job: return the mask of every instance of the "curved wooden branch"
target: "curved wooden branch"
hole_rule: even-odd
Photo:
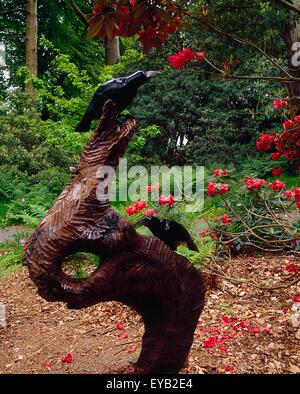
[[[128,118],[122,126],[117,125],[117,110],[111,100],[105,105],[100,122],[84,151],[77,167],[77,171],[35,232],[25,244],[24,263],[28,268],[30,277],[37,286],[39,294],[48,301],[63,301],[71,308],[83,308],[100,302],[113,300],[121,302],[134,308],[143,318],[145,326],[141,353],[137,362],[137,373],[177,373],[184,364],[193,341],[193,335],[204,304],[204,287],[201,275],[185,258],[175,253],[161,241],[153,237],[144,237],[137,234],[133,226],[118,215],[111,207],[108,199],[97,200],[97,188],[102,179],[99,167],[109,165],[116,168],[137,126],[135,118]],[[101,264],[90,277],[80,280],[73,279],[62,272],[62,262],[65,256],[78,251],[93,253],[101,257]]]

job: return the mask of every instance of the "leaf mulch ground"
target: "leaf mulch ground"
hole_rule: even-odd
[[[300,373],[300,328],[292,325],[292,298],[300,292],[300,283],[287,288],[270,292],[254,287],[251,281],[269,286],[285,281],[291,274],[284,270],[286,264],[294,263],[299,264],[299,259],[285,256],[241,257],[224,262],[222,268],[226,276],[246,279],[251,282],[235,284],[219,276],[207,292],[206,305],[198,325],[188,363],[182,373]],[[7,315],[7,326],[0,328],[0,373],[116,373],[129,372],[131,363],[138,357],[143,329],[141,318],[127,307],[113,302],[105,303],[79,311],[67,310],[63,304],[46,302],[39,297],[34,286],[29,279],[26,270],[23,269],[0,281],[0,301],[6,305]],[[125,321],[125,330],[118,330],[114,325]],[[68,353],[72,355],[72,359],[66,358],[70,363],[62,361]]]

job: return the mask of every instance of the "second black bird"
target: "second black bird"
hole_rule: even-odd
[[[141,219],[137,224],[139,225],[143,225],[149,228],[152,234],[169,246],[172,250],[176,250],[179,245],[183,243],[186,243],[189,249],[195,251],[199,251],[196,245],[192,239],[188,231],[179,223],[173,220],[159,218],[154,216]]]

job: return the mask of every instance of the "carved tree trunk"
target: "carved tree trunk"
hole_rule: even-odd
[[[177,254],[162,242],[154,237],[145,237],[137,234],[134,227],[112,209],[108,200],[99,201],[96,194],[98,184],[102,179],[98,168],[104,165],[117,166],[120,158],[126,150],[128,143],[136,128],[136,119],[129,118],[122,127],[116,124],[118,114],[111,100],[105,106],[101,120],[91,139],[88,143],[77,168],[79,172],[68,184],[34,234],[30,237],[25,246],[24,263],[28,268],[30,276],[36,285],[41,296],[48,301],[65,301],[69,308],[83,308],[104,301],[119,301],[134,308],[143,317],[145,328],[142,344],[142,350],[136,365],[138,373],[177,373],[182,367],[187,357],[192,344],[194,331],[204,304],[204,287],[201,275],[185,258]],[[62,272],[62,262],[65,256],[78,251],[90,252],[101,257],[101,264],[88,278],[79,280],[71,278]]]

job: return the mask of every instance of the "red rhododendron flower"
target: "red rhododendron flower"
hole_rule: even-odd
[[[225,365],[224,368],[226,372],[231,372],[236,368],[234,366],[230,365]]]
[[[216,177],[225,176],[229,174],[229,171],[225,169],[216,169],[215,171],[214,169],[214,174]]]
[[[281,168],[276,168],[278,169],[273,169],[272,171],[272,175],[275,177],[280,177],[283,171]]]
[[[282,155],[280,154],[282,153],[276,152],[275,152],[271,154],[271,158],[275,161],[278,161]]]
[[[115,327],[116,329],[124,331],[125,329],[125,322],[120,322],[116,324]]]
[[[300,293],[296,295],[293,299],[294,302],[300,303]]]
[[[69,352],[63,359],[62,362],[69,363],[69,364],[72,363],[72,356]]]
[[[233,329],[237,331],[237,330],[245,328],[248,328],[249,324],[250,323],[246,320],[242,321],[234,326],[233,325]]]
[[[197,58],[199,63],[201,63],[203,60],[206,54],[206,52],[195,52],[195,54],[194,54],[196,58]]]
[[[163,195],[161,195],[158,200],[159,204],[163,205],[167,205],[168,204],[170,208],[173,204],[174,206],[175,201],[174,196],[171,195],[167,197]]]
[[[139,211],[143,210],[143,209],[147,208],[147,203],[144,201],[138,201],[134,203],[134,207]]]
[[[208,234],[206,230],[202,230],[200,233],[201,237],[206,237]]]
[[[263,133],[260,136],[259,140],[256,142],[256,146],[257,150],[264,151],[270,151],[274,146],[274,144],[275,136]]]
[[[179,69],[179,70],[183,68],[187,62],[190,62],[194,57],[194,52],[189,48],[187,48],[177,53],[176,55],[172,56],[168,56],[167,60],[173,68]]]
[[[286,183],[284,182],[278,181],[280,180],[276,180],[274,181],[269,184],[269,188],[275,191],[280,191],[285,187]]]
[[[294,122],[291,120],[286,120],[283,124],[283,125],[285,129],[289,129],[293,127],[294,126]]]
[[[220,239],[215,233],[211,233],[210,236],[213,240],[218,241],[220,241]]]
[[[293,194],[295,199],[300,199],[300,188],[296,187],[294,187],[293,190]]]
[[[300,200],[297,200],[296,203],[297,206],[300,210]]]
[[[226,194],[230,189],[230,188],[229,184],[220,184],[219,189],[219,194],[222,195]]]
[[[294,193],[290,190],[286,190],[284,193],[285,197],[289,200],[293,198],[294,197]]]
[[[264,187],[266,183],[267,182],[263,179],[258,179],[246,178],[248,179],[244,180],[244,184],[245,184],[248,190],[258,190]]]
[[[222,316],[221,320],[224,325],[228,325],[236,320],[235,318],[232,318],[228,316]]]
[[[216,192],[215,191],[215,184],[211,182],[209,182],[207,188],[208,195],[212,197],[215,196]]]
[[[207,340],[203,342],[202,346],[206,348],[210,348],[215,346],[217,343],[217,339],[219,339],[215,336],[213,336],[207,339]]]
[[[287,107],[288,105],[288,100],[286,99],[275,99],[273,103],[274,108],[277,110],[281,109],[283,107]]]
[[[257,327],[251,327],[250,330],[251,333],[256,334],[260,333],[260,328],[256,326]]]
[[[92,13],[95,15],[100,13],[102,9],[100,4],[98,4],[92,9]]]
[[[128,215],[131,216],[137,214],[138,212],[135,207],[131,206],[125,208]]]
[[[155,216],[157,213],[157,211],[153,209],[147,209],[149,210],[145,210],[143,214],[148,217]]]

